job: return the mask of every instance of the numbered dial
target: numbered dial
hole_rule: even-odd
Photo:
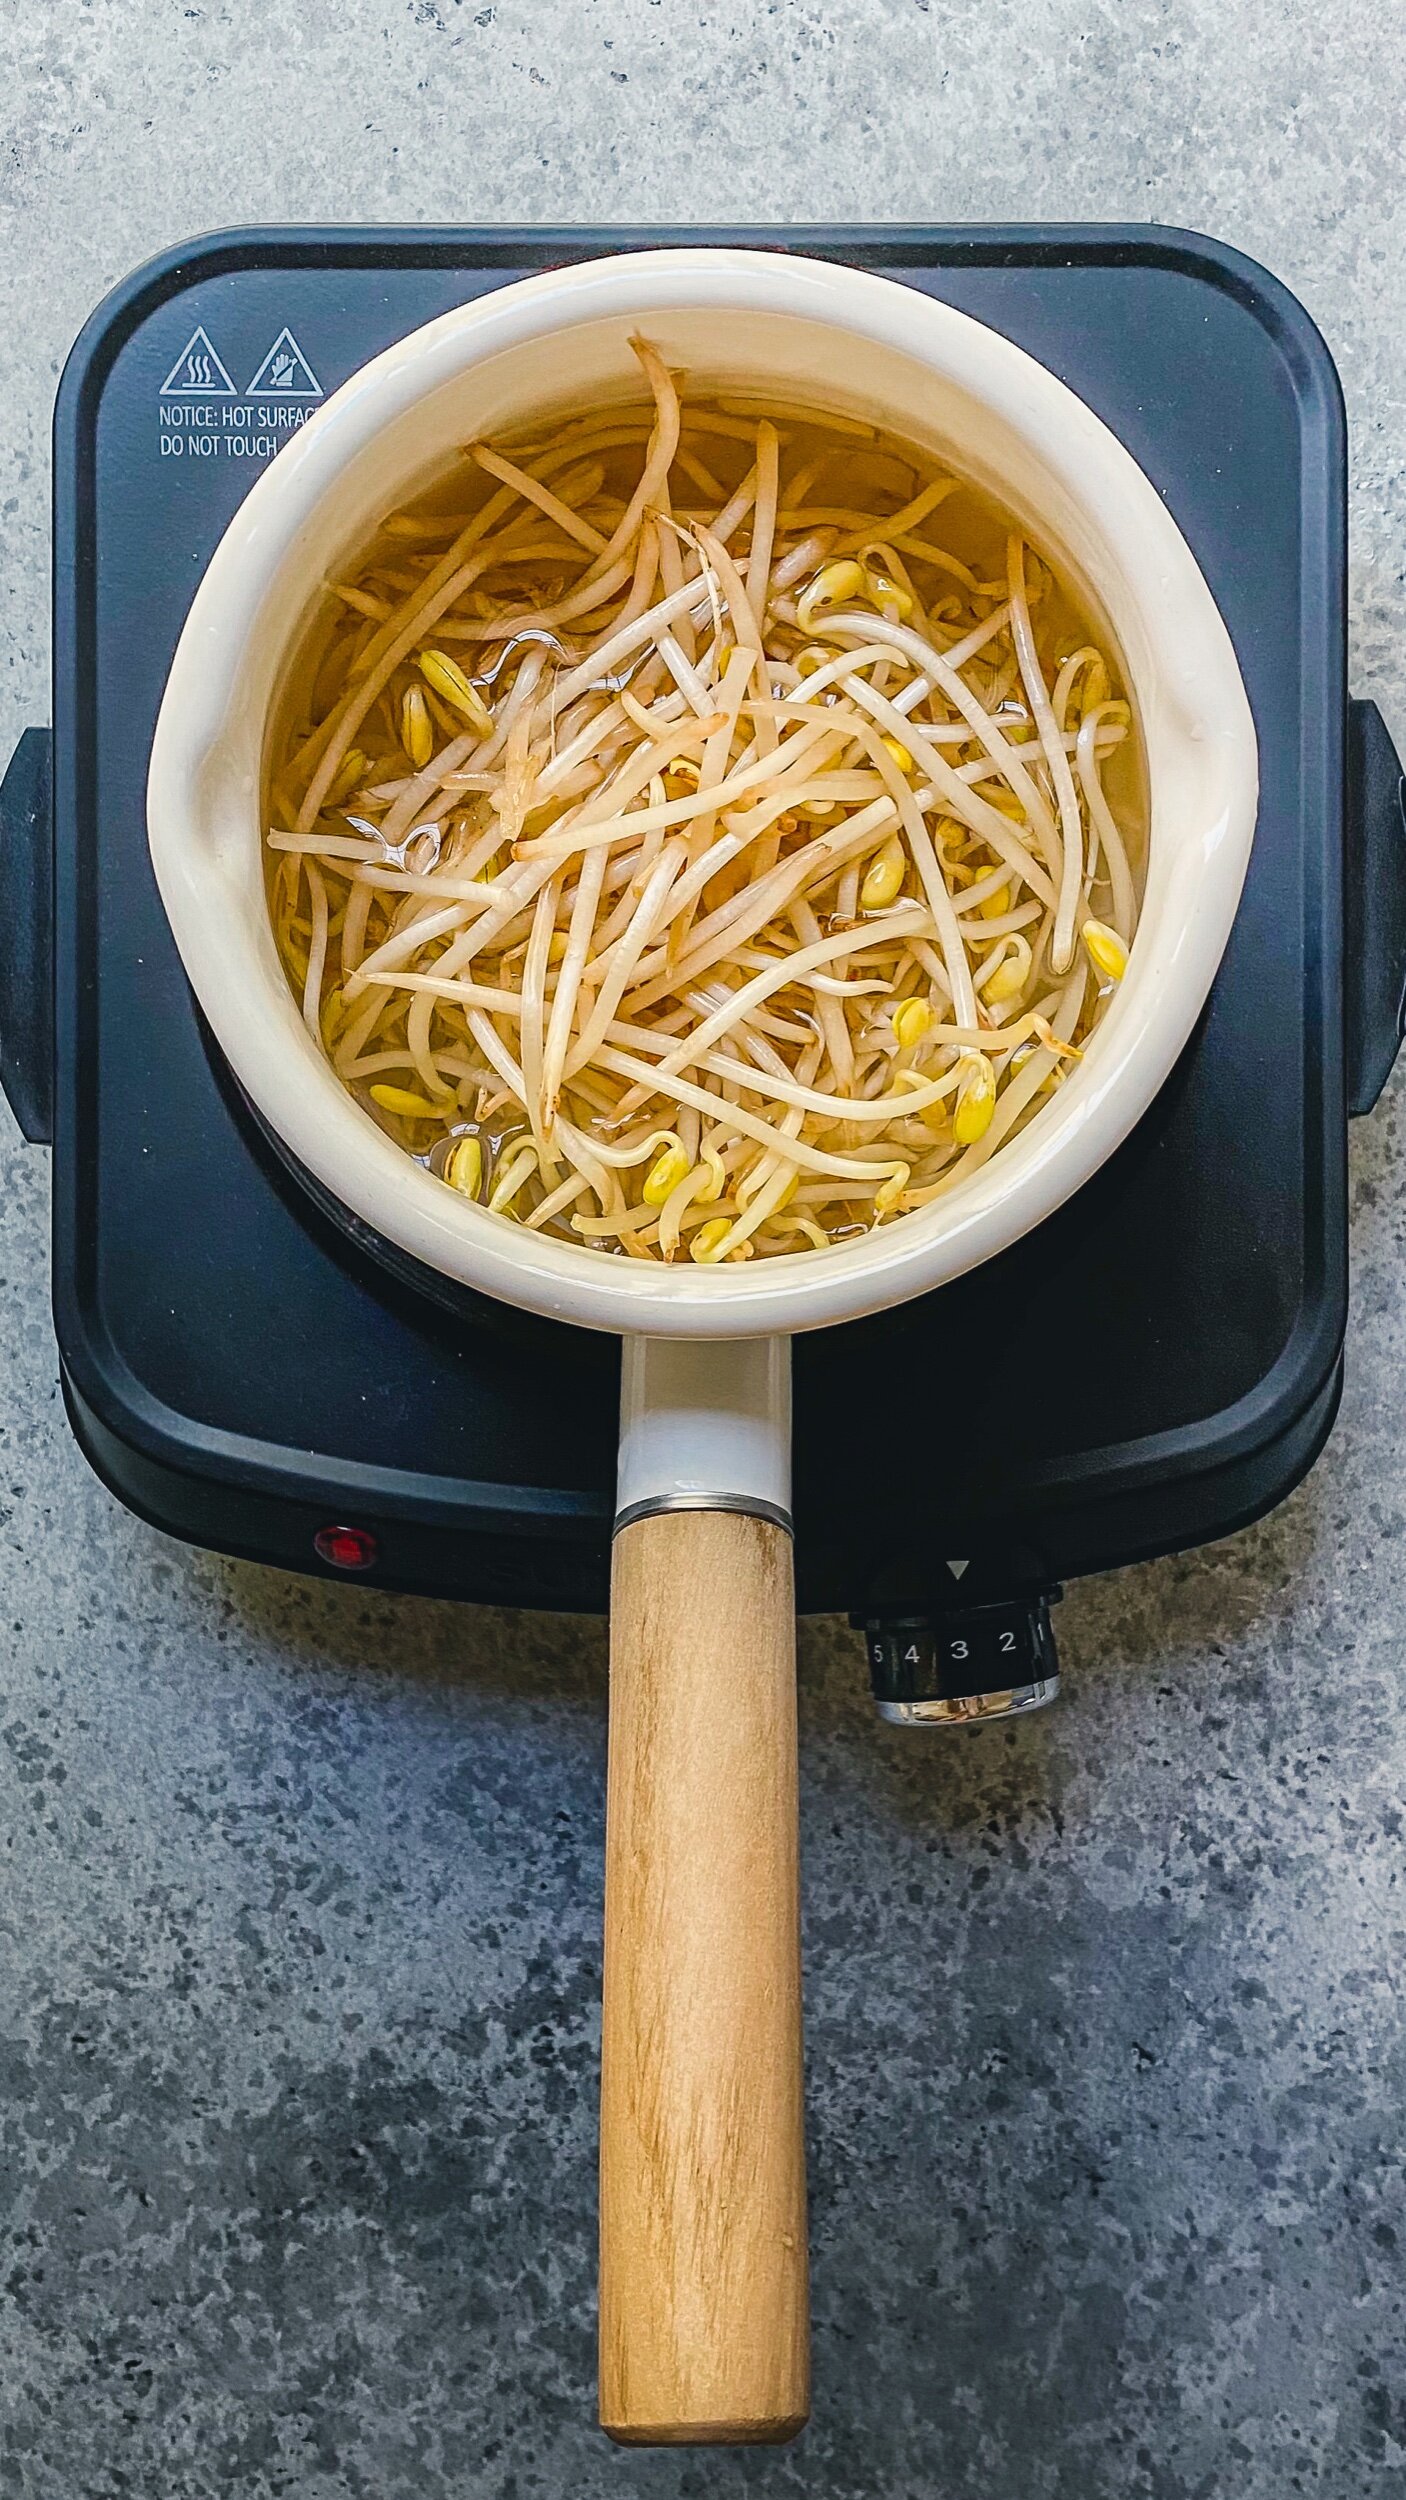
[[[882,1713],[896,1720],[994,1717],[1038,1706],[1053,1698],[1058,1688],[1058,1664],[1046,1596],[982,1605],[949,1615],[868,1623],[867,1642],[875,1699]]]

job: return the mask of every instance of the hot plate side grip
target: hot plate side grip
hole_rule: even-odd
[[[1347,1099],[1351,1115],[1369,1113],[1385,1085],[1406,1031],[1406,774],[1375,701],[1352,699],[1348,706],[1345,848],[1345,990]],[[20,1129],[29,1143],[53,1143],[53,895],[52,732],[33,726],[22,732],[0,786],[0,1081]]]
[[[1394,1065],[1406,1025],[1406,793],[1402,764],[1375,701],[1351,699],[1348,708],[1345,850],[1345,956],[1346,1074],[1348,1109],[1353,1116],[1371,1111]]]
[[[23,730],[0,786],[0,1082],[24,1137],[32,1143],[52,1144],[54,1076],[52,735],[48,727]]]

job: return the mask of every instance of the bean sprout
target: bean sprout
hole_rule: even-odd
[[[1135,723],[1111,651],[1048,561],[962,480],[856,422],[742,398],[692,405],[656,348],[633,341],[649,400],[468,448],[451,482],[384,522],[360,563],[343,565],[298,662],[266,793],[269,901],[278,947],[308,1029],[369,1115],[441,1181],[510,1220],[609,1255],[711,1264],[819,1251],[932,1202],[1036,1118],[1103,1012],[1135,937],[1145,836]]]

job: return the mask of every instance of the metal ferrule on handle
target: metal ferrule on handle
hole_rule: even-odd
[[[724,1342],[628,1338],[622,1350],[621,1430],[615,1532],[647,1516],[680,1510],[741,1512],[769,1520],[791,1532],[791,1386],[789,1341],[783,1337]]]

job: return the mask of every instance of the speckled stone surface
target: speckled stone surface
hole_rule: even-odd
[[[802,1713],[817,2393],[813,2426],[787,2453],[619,2455],[593,2429],[593,2178],[604,1718],[598,1626],[358,1597],[181,1551],[123,1514],[88,1474],[63,1426],[47,1312],[46,1163],[0,1112],[0,2425],[0,2489],[33,2500],[482,2500],[763,2491],[886,2500],[1361,2500],[1406,2491],[1406,2010],[1405,1216],[1400,1086],[1354,1141],[1354,1302],[1344,1414],[1326,1457],[1277,1517],[1214,1550],[1072,1590],[1061,1613],[1067,1700],[1020,1731],[927,1745],[871,1724],[857,1640],[831,1622],[803,1630]],[[334,11],[270,0],[79,0],[1,20],[0,748],[46,711],[47,420],[58,366],[85,313],[130,265],[191,231],[252,219],[1138,217],[1212,229],[1264,259],[1304,297],[1339,359],[1353,422],[1353,678],[1406,734],[1406,68],[1389,12],[1361,0],[1265,11],[1242,0],[819,0],[699,8],[688,0],[346,0]]]

